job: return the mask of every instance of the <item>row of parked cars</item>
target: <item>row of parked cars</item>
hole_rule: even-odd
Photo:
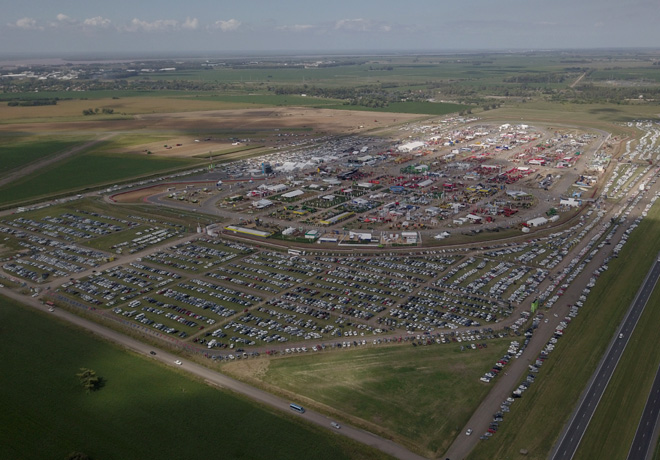
[[[519,349],[519,341],[512,341],[508,349],[507,353],[500,358],[494,365],[491,370],[485,373],[479,380],[486,383],[490,383],[492,379],[496,378],[497,376],[504,368],[510,361],[513,357],[518,355]]]
[[[543,349],[536,358],[533,364],[529,364],[529,372],[520,383],[517,388],[513,390],[510,396],[501,403],[499,411],[493,415],[493,419],[486,432],[480,436],[480,440],[488,440],[492,435],[498,431],[499,425],[503,420],[505,414],[509,412],[511,404],[518,398],[522,397],[524,393],[535,381],[540,368],[553,350],[557,342],[563,335],[566,328],[570,322],[571,317],[567,316],[556,328],[554,334],[548,341]],[[525,332],[527,336],[524,345],[528,344],[534,329],[529,329]],[[542,316],[538,315],[533,323],[537,324],[540,320]],[[508,352],[515,352],[515,348],[511,347]],[[518,350],[515,356],[520,356],[521,350]]]

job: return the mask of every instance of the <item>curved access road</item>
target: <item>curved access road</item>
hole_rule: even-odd
[[[636,295],[616,335],[613,339],[598,367],[589,382],[586,390],[581,397],[575,410],[568,424],[564,430],[550,456],[551,460],[571,460],[574,455],[603,395],[631,336],[651,294],[660,276],[660,259],[656,258],[642,285]]]
[[[293,414],[306,420],[310,423],[314,423],[360,442],[402,460],[425,460],[422,456],[416,454],[395,443],[364,430],[346,425],[342,425],[340,429],[331,428],[331,419],[319,413],[307,409],[303,415],[290,410],[289,404],[297,401],[288,401],[258,389],[200,365],[144,343],[98,324],[56,307],[50,314],[56,317],[92,332],[100,337],[106,339],[165,364],[183,370],[203,379],[208,383],[246,396],[253,400]],[[42,311],[47,311],[46,307],[35,299],[24,296],[5,288],[0,291],[4,295],[21,303]],[[149,353],[156,350],[155,356]],[[182,365],[175,364],[178,359]]]

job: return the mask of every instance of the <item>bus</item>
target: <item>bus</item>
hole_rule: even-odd
[[[290,407],[291,409],[300,413],[304,413],[305,411],[305,410],[302,406],[292,403],[291,402]]]

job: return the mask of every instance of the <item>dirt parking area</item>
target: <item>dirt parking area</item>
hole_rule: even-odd
[[[165,192],[171,186],[165,184],[149,187],[148,187],[121,193],[109,197],[110,200],[117,203],[137,203],[141,202],[146,198],[150,196]]]

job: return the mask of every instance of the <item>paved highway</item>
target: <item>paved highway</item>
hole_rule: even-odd
[[[573,458],[584,434],[614,371],[632,333],[660,276],[660,262],[657,258],[645,279],[622,322],[621,326],[588,384],[587,389],[583,394],[567,426],[564,430],[550,457],[553,460],[569,460]]]
[[[642,416],[637,431],[627,458],[629,460],[650,460],[653,454],[652,445],[654,445],[654,441],[657,437],[657,424],[660,413],[660,366],[657,372]]]

